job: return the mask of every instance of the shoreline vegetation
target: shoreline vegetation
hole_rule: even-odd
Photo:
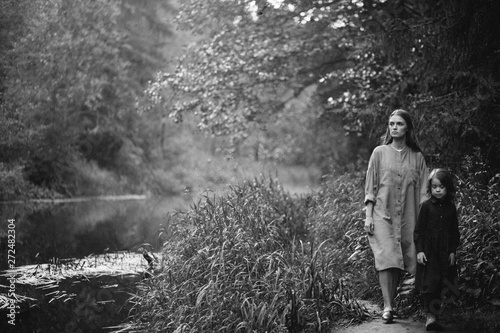
[[[177,332],[198,331],[249,332],[255,330],[273,332],[328,332],[338,325],[352,325],[370,318],[370,313],[359,299],[380,303],[370,250],[362,229],[362,173],[351,173],[325,179],[320,191],[306,195],[292,197],[273,179],[259,178],[231,188],[230,192],[220,197],[207,197],[192,205],[191,210],[175,215],[171,225],[174,237],[164,244],[163,253],[170,255],[161,273],[139,283],[138,291],[130,300],[135,306],[128,321],[119,326],[116,332]],[[472,176],[458,179],[458,200],[462,244],[459,251],[460,278],[457,292],[447,307],[451,310],[450,319],[463,321],[464,327],[478,326],[481,332],[498,332],[500,323],[494,314],[481,316],[481,322],[474,322],[476,310],[485,307],[498,307],[500,292],[495,281],[500,278],[497,268],[500,260],[498,242],[499,217],[492,212],[500,210],[500,196],[498,175],[486,185],[482,185]],[[398,300],[401,312],[407,316],[421,315],[419,298],[415,291],[400,292]]]
[[[169,223],[161,252],[161,264],[143,279],[127,285],[129,291],[125,299],[119,299],[128,310],[128,316],[120,312],[119,322],[108,322],[118,332],[240,331],[265,330],[271,332],[329,332],[336,327],[353,325],[367,320],[373,316],[362,299],[376,304],[380,303],[376,274],[372,268],[372,256],[362,228],[363,216],[363,171],[353,172],[325,177],[318,190],[293,195],[275,178],[262,176],[229,187],[225,192],[204,194],[186,210],[173,213],[167,217]],[[493,176],[488,182],[481,182],[476,171],[457,176],[457,205],[460,217],[461,245],[458,254],[460,273],[458,292],[447,306],[448,319],[462,322],[465,327],[480,327],[479,332],[496,332],[500,327],[500,322],[492,312],[477,316],[478,309],[497,308],[500,304],[500,291],[498,287],[500,257],[499,243],[500,220],[496,212],[500,211],[500,175]],[[403,286],[407,289],[398,296],[399,311],[406,316],[421,316],[419,298],[411,287]],[[54,305],[64,303],[67,308],[77,305],[77,298],[63,298],[64,293],[53,293]],[[107,283],[101,281],[93,286],[98,289]],[[58,308],[51,305],[49,312]]]
[[[494,31],[500,31],[500,2],[488,0],[440,1],[310,1],[100,0],[0,0],[0,200],[19,202],[0,206],[11,227],[0,235],[4,258],[24,238],[22,222],[14,234],[15,223],[41,207],[90,197],[135,194],[176,201],[162,206],[166,227],[161,233],[167,235],[162,252],[168,262],[163,269],[140,282],[130,302],[130,316],[119,332],[257,331],[282,332],[328,331],[334,322],[357,323],[367,316],[357,299],[380,301],[371,253],[363,229],[363,171],[391,111],[401,107],[412,113],[428,166],[450,168],[457,177],[457,206],[460,217],[460,286],[451,306],[473,312],[486,306],[497,311],[500,304],[500,71],[500,44]],[[39,319],[51,318],[50,331],[92,331],[91,327],[80,328],[86,315],[101,309],[92,302],[98,295],[86,288],[84,307],[72,299],[37,308]],[[43,230],[55,231],[72,241],[69,220],[63,217],[54,224],[30,223],[32,233],[17,257],[36,257],[28,251],[48,246]],[[118,219],[108,224],[110,237],[116,225],[133,235],[153,235],[152,227],[136,230]],[[475,325],[494,332],[500,331],[499,318],[488,315]],[[152,211],[137,210],[130,216],[151,227]],[[58,313],[73,306],[81,310],[76,318],[68,315],[64,324],[57,320]],[[418,310],[418,297],[410,292],[400,302]],[[39,214],[36,221],[50,221],[49,215]],[[183,208],[166,215],[175,204]],[[81,239],[94,241],[93,235],[85,234]],[[108,283],[97,279],[92,288]],[[63,246],[53,248],[63,257]],[[111,316],[117,312],[111,307],[105,307]],[[84,248],[88,242],[72,244]]]
[[[31,332],[35,330],[43,332],[49,331],[68,332],[71,325],[88,332],[102,332],[104,326],[115,325],[127,317],[130,307],[127,302],[129,295],[135,291],[135,284],[149,274],[150,267],[141,253],[121,251],[97,255],[91,255],[80,259],[70,258],[63,259],[55,258],[46,263],[41,263],[21,266],[6,270],[0,276],[0,313],[4,318],[8,314],[13,301],[16,309],[12,327],[3,321],[0,325],[2,332]]]

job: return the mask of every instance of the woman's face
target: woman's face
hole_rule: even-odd
[[[391,136],[395,139],[400,138],[404,138],[405,137],[408,130],[407,125],[404,119],[400,116],[395,115],[390,117],[388,126]]]

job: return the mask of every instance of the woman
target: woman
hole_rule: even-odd
[[[366,214],[365,229],[368,234],[369,242],[375,257],[375,267],[378,272],[380,285],[384,303],[382,318],[385,323],[392,323],[394,316],[394,299],[399,281],[401,272],[406,271],[414,275],[416,271],[416,253],[413,235],[420,204],[427,199],[426,186],[428,172],[424,157],[413,133],[414,127],[409,113],[400,109],[393,112],[390,116],[386,133],[383,139],[383,144],[375,148],[370,159],[366,176],[365,193]]]

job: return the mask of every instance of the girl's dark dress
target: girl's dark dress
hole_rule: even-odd
[[[449,257],[450,253],[455,253],[459,244],[459,234],[457,213],[455,205],[450,200],[440,200],[432,196],[431,198],[422,204],[415,229],[414,238],[417,253],[422,252],[426,255],[427,261],[425,266],[418,263],[415,280],[415,285],[418,290],[423,293],[439,293],[446,278],[451,284],[456,275],[456,266],[449,266]]]

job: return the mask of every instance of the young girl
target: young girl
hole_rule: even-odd
[[[417,254],[417,269],[415,283],[422,296],[426,313],[426,327],[427,331],[443,329],[437,320],[437,316],[440,312],[442,303],[441,293],[446,283],[452,283],[456,273],[455,258],[457,248],[459,244],[459,236],[457,212],[454,203],[455,189],[452,176],[449,172],[443,169],[435,169],[429,174],[428,191],[432,198],[422,204],[415,229],[414,238]]]

